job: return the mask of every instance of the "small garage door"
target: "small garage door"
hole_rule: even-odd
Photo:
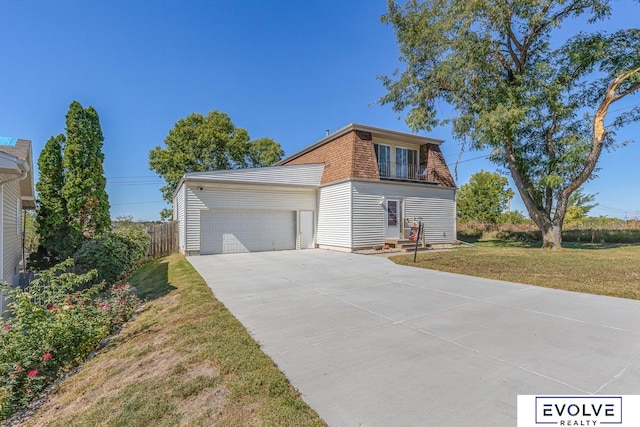
[[[296,249],[296,240],[295,211],[243,211],[221,210],[201,211],[200,254],[234,253]]]

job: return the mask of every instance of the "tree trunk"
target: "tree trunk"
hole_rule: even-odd
[[[561,235],[562,227],[561,223],[558,223],[554,222],[545,223],[543,227],[541,227],[542,235],[543,240],[542,249],[558,250],[561,249],[562,238]]]

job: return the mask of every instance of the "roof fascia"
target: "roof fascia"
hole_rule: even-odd
[[[373,137],[395,140],[401,142],[412,142],[420,145],[425,144],[431,144],[440,145],[445,141],[432,138],[385,129],[355,123],[351,123],[331,134],[274,164],[274,166],[278,166],[303,155],[323,145],[352,131],[361,131],[371,133]]]
[[[303,188],[319,188],[319,185],[292,184],[286,183],[258,182],[247,181],[233,180],[215,179],[211,179],[191,177],[186,177],[180,182],[187,186],[191,185],[195,183],[210,184],[218,184],[241,185],[245,185],[253,186],[251,185],[264,186],[288,187]]]

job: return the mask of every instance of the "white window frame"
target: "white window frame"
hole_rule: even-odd
[[[391,145],[379,143],[374,143],[374,147],[376,155],[376,159],[378,163],[379,172],[381,172],[384,167],[385,174],[379,174],[384,177],[388,177],[392,176],[393,172],[392,170],[393,168],[392,154],[393,150]],[[386,160],[386,166],[381,166],[381,160],[380,156],[381,152],[380,147],[385,147],[388,151],[387,150],[388,157]]]

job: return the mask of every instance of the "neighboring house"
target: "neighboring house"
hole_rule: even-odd
[[[35,209],[35,198],[31,141],[14,138],[0,137],[0,274],[0,279],[12,285],[19,271],[19,265],[23,257],[23,234],[22,230],[23,210]],[[0,293],[0,315],[5,309],[6,302],[4,294]]]
[[[174,195],[174,219],[179,220],[179,245],[182,252],[190,255],[309,248],[315,247],[346,251],[368,248],[408,237],[410,226],[419,221],[424,222],[426,243],[452,243],[456,238],[455,209],[455,183],[438,146],[444,141],[357,124],[350,124],[270,167],[262,168],[189,173],[182,178]]]

